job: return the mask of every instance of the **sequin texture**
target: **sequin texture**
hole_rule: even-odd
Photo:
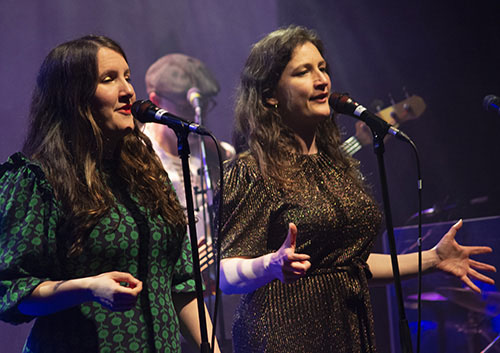
[[[306,276],[291,284],[284,284],[276,280],[250,293],[243,295],[233,323],[233,339],[235,352],[376,352],[373,323],[367,280],[370,275],[366,262],[381,223],[381,214],[372,199],[354,182],[323,152],[313,155],[294,155],[291,162],[300,165],[299,171],[282,171],[294,181],[293,190],[285,190],[270,179],[262,176],[255,160],[251,155],[240,157],[225,166],[225,185],[223,224],[220,234],[223,258],[239,256],[256,257],[275,251],[281,246],[287,234],[289,221],[295,223],[298,230],[296,252],[310,255],[312,265]]]

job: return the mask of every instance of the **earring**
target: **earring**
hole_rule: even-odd
[[[275,109],[278,109],[278,105],[277,102],[274,106]]]

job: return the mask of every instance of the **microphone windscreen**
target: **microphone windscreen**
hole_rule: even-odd
[[[147,113],[149,108],[153,104],[148,100],[136,100],[132,105],[131,111],[133,116],[139,121],[142,123],[150,122],[153,121],[149,118]]]
[[[483,106],[486,111],[494,112],[500,114],[500,97],[493,95],[488,95],[484,97],[483,102]]]
[[[199,89],[196,87],[191,87],[187,92],[186,97],[188,101],[192,104],[193,104],[194,99],[198,98],[199,99],[201,98],[201,94]]]
[[[348,95],[339,93],[337,92],[332,92],[329,99],[329,103],[330,105],[337,113],[349,115],[353,113],[356,108],[356,105],[354,101],[352,101]]]

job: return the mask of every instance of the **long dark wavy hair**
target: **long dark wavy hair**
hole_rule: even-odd
[[[70,245],[69,253],[79,253],[90,231],[100,218],[107,214],[115,202],[112,192],[106,181],[106,176],[103,170],[103,134],[92,113],[92,104],[98,82],[98,69],[97,54],[100,48],[108,48],[120,54],[126,60],[126,56],[121,47],[114,41],[106,37],[90,35],[61,44],[52,50],[47,56],[41,66],[33,93],[30,112],[30,125],[23,149],[24,154],[41,165],[67,218],[63,228],[69,232],[67,241]],[[116,173],[128,192],[137,197],[144,206],[179,230],[185,229],[186,221],[182,210],[171,187],[167,175],[155,154],[150,141],[139,129],[136,121],[133,131],[120,141],[114,153]]]
[[[278,82],[296,47],[310,41],[316,47],[324,58],[324,47],[322,42],[315,31],[299,26],[292,25],[272,32],[255,44],[252,48],[243,70],[237,91],[235,107],[235,128],[233,140],[239,152],[247,149],[256,159],[263,175],[274,179],[285,187],[289,181],[279,173],[283,167],[294,168],[286,157],[292,151],[300,153],[301,149],[294,132],[283,122],[283,118],[275,108],[266,101],[274,95]],[[316,143],[319,149],[328,155],[356,181],[361,183],[357,166],[358,162],[343,153],[339,147],[341,143],[340,133],[333,116],[318,125],[316,133]]]

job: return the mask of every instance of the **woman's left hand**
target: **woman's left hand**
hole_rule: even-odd
[[[457,232],[463,225],[463,221],[461,220],[454,224],[450,229],[437,244],[434,249],[438,258],[436,268],[443,271],[451,274],[459,278],[469,287],[476,292],[480,293],[480,289],[473,283],[470,277],[489,284],[494,284],[494,280],[476,271],[477,270],[496,272],[496,268],[488,264],[476,261],[470,258],[471,255],[483,254],[492,252],[492,248],[484,246],[463,246],[457,243],[455,239]]]

